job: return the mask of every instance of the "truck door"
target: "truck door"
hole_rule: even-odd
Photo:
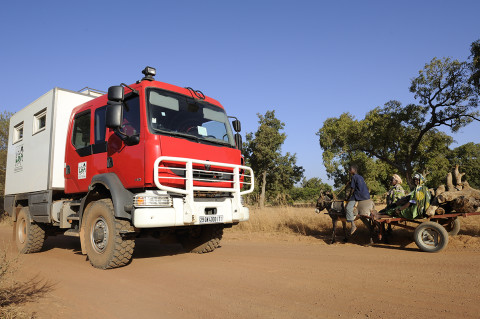
[[[93,116],[94,124],[93,128],[94,134],[94,143],[92,146],[92,152],[94,168],[94,174],[100,174],[107,173],[107,153],[106,130],[106,123],[105,119],[106,111],[106,106],[98,107],[94,112],[94,118]]]
[[[129,136],[136,135],[140,135],[140,142],[135,145],[131,145],[127,146],[112,130],[109,130],[107,159],[108,167],[108,172],[116,174],[119,178],[125,188],[144,188],[144,141],[141,137],[141,124],[140,101],[139,95],[132,94],[126,97],[124,104],[122,125],[120,129],[121,133],[125,134]]]
[[[74,117],[71,134],[68,135],[72,138],[67,139],[66,148],[66,170],[65,174],[66,180],[65,191],[69,193],[74,193],[87,192],[92,176],[93,160],[92,162],[91,123],[91,111],[88,110],[77,113]]]

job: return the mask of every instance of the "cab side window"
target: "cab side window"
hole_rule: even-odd
[[[106,135],[106,106],[103,106],[95,110],[94,115],[94,144],[92,147],[93,154],[104,153],[102,152],[107,152],[107,142],[105,141]]]
[[[136,96],[129,99],[125,100],[125,106],[123,110],[123,120],[122,125],[120,130],[121,132],[130,136],[135,135],[140,133],[140,113],[139,98],[140,97]]]
[[[106,131],[106,118],[105,120],[106,112],[106,105],[95,110],[94,128],[95,134],[95,144],[101,143],[105,141]]]
[[[90,111],[83,113],[75,116],[72,137],[72,143],[80,156],[85,156],[91,154],[90,147]]]

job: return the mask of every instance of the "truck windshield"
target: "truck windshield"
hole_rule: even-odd
[[[192,99],[178,94],[155,89],[150,89],[147,96],[148,114],[148,119],[150,127],[155,133],[180,136],[198,141],[202,141],[234,147],[235,145],[231,128],[226,113],[220,107],[204,102],[196,102]]]

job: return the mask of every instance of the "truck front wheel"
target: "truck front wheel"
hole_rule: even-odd
[[[135,243],[134,238],[124,238],[121,234],[130,231],[132,227],[129,221],[119,219],[115,218],[113,205],[111,199],[102,199],[92,203],[87,207],[83,221],[84,225],[84,241],[86,248],[88,258],[92,266],[102,269],[106,269],[115,268],[127,265],[131,260],[133,254]]]
[[[16,244],[18,249],[20,253],[24,254],[33,253],[37,252],[41,250],[43,246],[45,238],[45,232],[43,228],[38,224],[30,223],[29,212],[28,207],[23,207],[18,213],[16,222],[14,224],[14,235]]]
[[[208,225],[196,226],[189,231],[188,233],[180,235],[179,239],[181,243],[185,250],[192,253],[199,253],[199,254],[211,252],[220,246],[220,242],[222,238],[223,234],[223,225],[219,224]]]

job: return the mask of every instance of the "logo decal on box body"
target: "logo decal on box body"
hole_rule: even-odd
[[[18,172],[23,170],[24,149],[23,147],[23,145],[18,145],[15,152],[15,163],[14,172]]]

